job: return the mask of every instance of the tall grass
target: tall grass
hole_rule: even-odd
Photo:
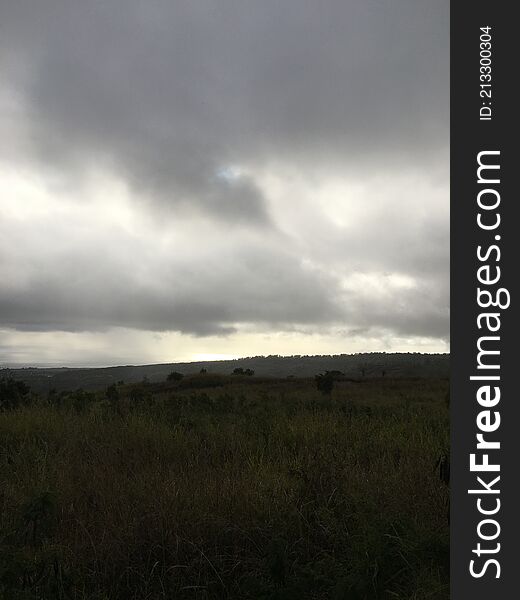
[[[448,532],[446,515],[447,489],[436,470],[437,459],[447,449],[449,433],[445,380],[380,380],[337,386],[330,397],[317,393],[311,381],[236,383],[206,390],[163,386],[120,386],[117,400],[98,395],[65,394],[34,400],[30,405],[0,414],[0,542],[0,599],[86,599],[105,600],[211,598],[248,599],[439,599],[448,597]]]

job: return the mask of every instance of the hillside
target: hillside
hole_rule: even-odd
[[[8,368],[0,370],[0,377],[9,376],[24,381],[36,392],[45,392],[51,389],[61,390],[82,388],[86,390],[101,389],[112,383],[123,381],[127,383],[137,382],[146,378],[152,382],[164,380],[172,370],[187,374],[196,373],[205,368],[210,373],[230,373],[237,367],[253,369],[256,375],[267,377],[311,377],[318,373],[328,370],[338,370],[350,377],[380,377],[384,375],[394,377],[445,378],[449,377],[449,354],[393,353],[365,353],[367,354],[339,355],[295,356],[284,357],[275,355],[251,357],[233,360],[173,363],[134,366],[134,365],[100,368]]]

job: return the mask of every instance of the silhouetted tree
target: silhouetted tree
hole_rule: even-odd
[[[315,380],[317,389],[325,395],[331,395],[334,385],[334,377],[329,374],[331,373],[327,372],[324,374],[319,374],[315,376]]]
[[[21,404],[26,402],[30,391],[29,386],[22,381],[18,381],[10,377],[8,378],[2,378],[0,381],[0,410],[8,410],[17,408]]]
[[[167,377],[167,381],[179,381],[183,379],[184,375],[181,373],[174,371],[172,371]]]

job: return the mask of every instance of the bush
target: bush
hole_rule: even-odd
[[[255,371],[249,368],[245,369],[239,367],[234,369],[232,374],[235,375],[240,375],[253,376]]]
[[[13,378],[2,378],[0,381],[0,411],[15,409],[22,404],[26,403],[28,399],[30,388],[24,382],[12,379]]]
[[[183,379],[184,375],[181,373],[174,371],[172,371],[167,377],[167,381],[179,381]]]
[[[335,380],[333,376],[328,372],[324,374],[319,374],[315,376],[315,380],[317,389],[325,395],[330,395],[333,389]]]

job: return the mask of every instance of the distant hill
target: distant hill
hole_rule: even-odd
[[[0,377],[10,376],[25,382],[36,392],[46,392],[51,389],[62,390],[82,388],[86,390],[100,389],[115,382],[122,381],[129,383],[141,381],[145,377],[152,382],[165,380],[170,371],[177,371],[186,374],[198,373],[202,369],[206,369],[208,373],[230,373],[237,367],[253,369],[256,375],[270,377],[311,377],[320,372],[337,370],[350,377],[380,377],[384,374],[389,377],[449,378],[449,354],[393,353],[365,353],[355,354],[304,356],[297,355],[285,357],[276,355],[251,357],[233,360],[175,363],[133,366],[123,366],[100,368],[6,368],[0,370]]]

